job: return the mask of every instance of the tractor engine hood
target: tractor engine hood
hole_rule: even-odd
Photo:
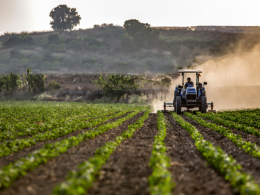
[[[194,104],[196,105],[197,93],[196,88],[192,86],[193,87],[188,86],[190,87],[187,87],[186,91],[185,98],[187,105]]]

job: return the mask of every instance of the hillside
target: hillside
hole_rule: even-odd
[[[49,74],[56,73],[86,73],[90,74],[95,73],[113,72],[122,73],[166,73],[173,72],[175,69],[188,66],[194,63],[199,63],[210,58],[226,55],[228,46],[235,43],[244,35],[237,34],[203,31],[191,31],[182,29],[168,30],[160,29],[160,37],[158,41],[151,43],[144,44],[141,46],[134,43],[125,42],[125,28],[111,26],[109,27],[101,27],[90,29],[59,32],[40,32],[15,34],[7,33],[0,37],[1,46],[0,47],[0,74],[12,71],[16,73],[25,73],[27,68],[32,69],[34,73],[45,73]],[[56,39],[50,40],[49,35],[57,34]]]

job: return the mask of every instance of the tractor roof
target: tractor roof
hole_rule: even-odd
[[[178,70],[178,73],[202,73],[202,71],[198,70]]]

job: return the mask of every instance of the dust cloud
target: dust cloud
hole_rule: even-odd
[[[246,39],[239,41],[236,45],[232,45],[233,51],[226,55],[221,57],[209,60],[193,68],[194,69],[203,71],[202,75],[200,78],[200,82],[207,81],[206,92],[208,102],[214,102],[214,109],[218,111],[221,110],[235,109],[252,108],[260,108],[260,103],[259,99],[260,93],[260,43],[255,45],[249,49],[244,48],[245,43],[249,38],[247,37]],[[153,102],[154,111],[163,109],[163,101],[157,101],[157,100]],[[172,82],[172,88],[169,90],[173,92],[176,84],[181,84],[181,76],[180,76]],[[172,103],[173,95],[172,93],[172,98],[167,101]],[[195,74],[192,79],[195,83]],[[186,77],[184,81],[186,82]]]

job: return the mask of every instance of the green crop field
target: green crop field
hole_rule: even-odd
[[[260,136],[259,129],[260,109],[225,111],[214,113],[186,112],[179,115],[173,112],[165,113],[158,111],[156,115],[149,106],[130,104],[103,104],[66,102],[12,101],[0,102],[0,195],[22,194],[21,195],[45,194],[63,195],[90,194],[128,195],[137,194],[168,195],[172,194],[181,195],[221,194],[225,195],[234,194],[260,194]]]

